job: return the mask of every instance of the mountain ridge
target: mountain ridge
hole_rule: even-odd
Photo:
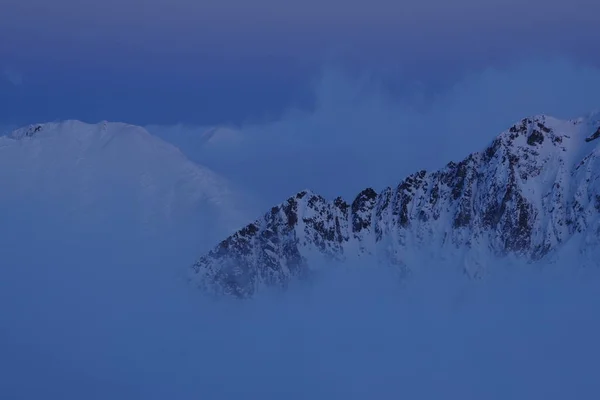
[[[485,256],[478,253],[500,257],[511,255],[534,262],[547,257],[575,235],[587,235],[584,240],[596,242],[600,229],[600,114],[592,112],[584,118],[561,120],[542,114],[522,119],[500,134],[482,151],[472,153],[460,162],[449,162],[444,168],[430,172],[422,170],[409,175],[394,188],[388,187],[378,193],[372,188],[363,189],[351,202],[338,197],[330,201],[308,190],[299,192],[221,242],[211,251],[196,261],[189,270],[189,280],[206,291],[230,294],[239,297],[251,297],[263,287],[274,286],[284,287],[293,279],[310,274],[319,259],[342,261],[355,257],[369,256],[408,271],[415,267],[410,260],[414,254],[427,251],[456,253],[462,257],[467,275],[478,277],[485,273]]]
[[[191,161],[175,146],[151,134],[142,127],[125,123],[104,121],[92,124],[76,120],[33,124],[16,129],[7,135],[0,136],[0,168],[12,173],[0,174],[0,184],[4,188],[0,201],[11,206],[25,202],[33,203],[45,215],[51,215],[44,208],[52,206],[56,211],[60,210],[70,222],[83,222],[91,231],[103,224],[107,231],[111,225],[101,221],[123,222],[127,220],[153,232],[165,227],[173,229],[183,221],[194,231],[192,225],[195,220],[208,231],[216,231],[215,235],[232,233],[249,215],[240,195],[227,179],[207,168]]]

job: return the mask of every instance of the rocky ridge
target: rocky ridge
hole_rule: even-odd
[[[230,294],[241,298],[250,297],[264,286],[286,286],[290,281],[314,272],[319,259],[343,261],[355,258],[370,257],[411,271],[413,255],[426,252],[439,255],[452,254],[465,260],[465,272],[474,277],[485,271],[485,255],[500,257],[509,255],[533,261],[546,258],[575,236],[583,237],[586,247],[597,243],[600,233],[600,114],[593,114],[588,117],[565,121],[542,115],[523,119],[502,133],[483,151],[473,153],[460,162],[451,162],[437,172],[419,171],[409,176],[394,187],[388,187],[378,193],[372,188],[363,189],[350,203],[339,197],[331,201],[307,190],[299,192],[223,241],[192,265],[189,279],[208,292]]]

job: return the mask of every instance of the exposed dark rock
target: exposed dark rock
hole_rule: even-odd
[[[371,223],[371,217],[370,212],[373,208],[378,194],[371,188],[368,188],[364,190],[356,197],[351,206],[352,214],[352,224],[353,232],[359,232],[369,227]]]
[[[600,136],[600,126],[592,135],[585,139],[586,142],[590,142],[594,140],[599,138]]]
[[[540,131],[534,130],[533,131],[529,136],[527,140],[527,144],[531,146],[535,146],[537,144],[542,144],[544,140],[544,136],[543,135]]]
[[[394,188],[387,187],[379,194],[371,188],[363,189],[350,204],[339,197],[330,202],[320,196],[304,191],[275,207],[261,219],[243,228],[194,264],[194,271],[202,276],[201,281],[239,297],[250,297],[259,284],[285,287],[290,278],[306,276],[311,271],[303,254],[321,254],[326,257],[343,260],[347,252],[378,252],[373,245],[384,241],[386,253],[392,245],[398,252],[407,251],[407,238],[411,237],[412,244],[427,247],[433,239],[468,249],[477,243],[484,244],[497,256],[511,254],[537,261],[556,249],[554,243],[561,243],[574,233],[583,231],[591,224],[586,220],[591,210],[600,215],[600,192],[581,191],[590,194],[588,198],[575,198],[569,184],[561,180],[560,168],[549,174],[541,174],[546,168],[559,168],[566,147],[561,147],[571,137],[553,129],[544,118],[523,120],[498,137],[482,152],[472,154],[459,162],[450,162],[441,170],[431,173],[420,171],[407,177]],[[593,161],[593,154],[574,161],[569,175],[586,173],[585,167]],[[553,185],[539,185],[540,176],[557,176]],[[532,194],[528,186],[531,181],[534,187],[549,187],[548,192]],[[538,148],[546,139],[555,145],[541,153]],[[586,188],[594,181],[587,175],[583,181]],[[600,137],[599,129],[587,141]],[[525,136],[527,145],[521,143]]]

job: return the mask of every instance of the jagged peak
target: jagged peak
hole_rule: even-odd
[[[500,140],[509,146],[514,147],[520,147],[529,146],[534,147],[542,145],[548,138],[550,143],[557,144],[562,142],[564,134],[557,132],[556,126],[559,120],[542,114],[532,117],[523,119],[517,123],[513,124],[510,128],[499,135]]]
[[[449,161],[441,170],[433,171],[419,170],[409,175],[398,184],[396,190],[411,192],[429,174],[464,174],[463,170],[482,161],[489,161],[500,147],[505,147],[509,153],[513,153],[518,156],[523,149],[530,163],[541,154],[539,150],[544,146],[545,159],[555,151],[566,152],[565,143],[566,139],[583,142],[590,142],[600,138],[600,111],[594,111],[576,120],[562,120],[547,114],[536,114],[521,119],[499,134],[484,150],[471,153],[461,161]],[[380,193],[369,187],[364,189],[356,195],[352,201],[347,201],[341,197],[336,197],[332,202],[334,206],[343,209],[373,200],[386,191],[386,188]],[[321,196],[306,188],[293,196],[297,199],[308,198],[318,198],[323,201],[327,201]],[[575,127],[574,121],[582,121],[587,123],[583,127]]]
[[[305,197],[308,197],[319,196],[311,190],[309,189],[305,189],[300,191],[294,196],[297,199],[301,199]]]
[[[377,197],[377,193],[373,188],[369,187],[364,189],[356,196],[356,197],[354,201],[370,200],[375,198]]]
[[[507,155],[510,163],[517,163],[520,156],[526,153],[525,158],[529,166],[540,154],[539,147],[556,147],[556,151],[564,151],[563,139],[578,139],[581,134],[578,129],[574,129],[570,120],[561,120],[546,114],[537,114],[520,120],[498,135],[486,149],[470,154],[459,162],[449,161],[444,168],[434,171],[419,170],[409,175],[398,183],[396,187],[397,192],[412,196],[429,174],[438,175],[446,175],[449,183],[460,185],[469,171],[484,161],[489,161],[500,147],[505,147],[505,151],[501,153],[502,160]],[[317,202],[321,204],[327,203],[346,213],[349,209],[354,214],[368,214],[374,207],[379,196],[387,193],[391,195],[394,191],[390,186],[379,193],[372,187],[368,187],[359,192],[350,202],[339,196],[330,201],[309,189],[304,189],[272,209],[272,212],[287,211],[290,206],[297,207],[299,201],[311,207]],[[600,124],[595,131],[589,135],[586,141],[590,141],[600,138]],[[454,190],[453,194],[457,199],[460,191]],[[545,160],[553,153],[545,152]]]
[[[420,170],[406,177],[395,187],[388,187],[378,192],[370,187],[363,189],[348,203],[341,196],[329,201],[309,190],[299,192],[223,242],[217,248],[193,265],[194,281],[245,295],[253,294],[257,282],[283,284],[309,270],[312,257],[326,257],[336,260],[373,256],[407,269],[422,250],[435,252],[443,248],[460,258],[469,255],[469,276],[476,276],[483,267],[475,255],[480,251],[537,260],[549,254],[576,234],[581,234],[589,227],[586,240],[597,240],[597,227],[600,222],[600,195],[595,168],[600,158],[600,146],[585,144],[600,137],[600,120],[587,119],[585,125],[540,114],[520,120],[496,137],[485,150],[472,153],[459,162],[450,162],[443,168],[430,172]],[[573,169],[586,163],[589,167],[576,177],[577,182],[569,182]],[[238,269],[230,271],[232,265]]]
[[[308,189],[300,191],[276,206],[272,208],[272,212],[277,212],[275,211],[287,207],[291,204],[296,204],[301,201],[306,201],[308,205],[308,203],[312,202],[316,199],[326,202],[326,199],[312,191]]]
[[[589,142],[600,137],[600,110],[591,112],[579,118],[564,120],[560,119],[544,114],[540,114],[521,119],[499,135],[495,140],[500,140],[512,147],[536,147],[546,144],[552,144],[558,147],[566,140],[577,142]],[[545,138],[550,140],[545,142]]]
[[[537,155],[536,148],[546,144],[550,144],[563,152],[566,148],[562,147],[563,139],[579,139],[583,134],[586,142],[600,138],[600,111],[589,114],[576,120],[562,120],[546,114],[538,114],[523,118],[498,135],[487,148],[481,151],[471,153],[461,161],[450,161],[442,169],[434,171],[420,170],[409,175],[398,183],[396,191],[409,193],[418,188],[423,180],[429,175],[450,174],[460,181],[470,167],[491,159],[499,148],[504,146],[511,154],[516,149],[525,149],[530,160]],[[309,206],[317,200],[321,203],[328,203],[345,212],[351,208],[355,214],[360,209],[366,212],[373,208],[378,197],[386,192],[393,193],[392,187],[385,188],[379,194],[373,187],[368,187],[359,192],[350,202],[339,196],[331,201],[309,189],[302,190],[278,205],[272,208],[271,212],[283,210],[293,204],[297,206],[299,201],[304,200]],[[586,121],[595,127],[593,132],[573,127],[573,121]],[[514,162],[517,155],[512,154],[510,162]]]

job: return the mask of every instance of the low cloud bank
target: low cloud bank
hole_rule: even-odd
[[[0,343],[0,394],[2,398],[123,399],[229,399],[244,396],[269,399],[382,398],[532,398],[563,399],[575,395],[578,399],[596,398],[600,390],[595,366],[600,356],[597,284],[600,276],[594,269],[578,276],[567,266],[558,273],[544,273],[531,266],[492,266],[497,273],[483,281],[467,281],[456,265],[421,265],[411,280],[401,285],[389,269],[366,265],[324,266],[325,272],[310,284],[296,284],[286,293],[269,292],[251,301],[207,300],[180,278],[180,269],[190,258],[175,236],[148,237],[125,225],[111,235],[98,238],[50,226],[43,228],[38,221],[36,234],[15,228],[10,235],[3,231],[0,276]]]
[[[258,193],[267,207],[304,188],[309,188],[330,198],[340,195],[350,197],[369,185],[378,189],[397,184],[404,176],[421,169],[439,168],[451,160],[459,160],[472,152],[483,149],[495,136],[515,122],[529,115],[545,113],[561,118],[578,117],[600,108],[596,94],[600,89],[600,70],[563,59],[534,59],[509,63],[506,67],[472,71],[453,84],[434,88],[411,81],[409,76],[392,91],[388,84],[374,75],[348,74],[341,68],[326,68],[314,85],[315,107],[311,110],[289,109],[281,118],[262,123],[250,123],[239,126],[225,125],[210,141],[205,134],[209,128],[179,125],[172,127],[149,126],[150,131],[181,147],[188,157],[212,168]]]

